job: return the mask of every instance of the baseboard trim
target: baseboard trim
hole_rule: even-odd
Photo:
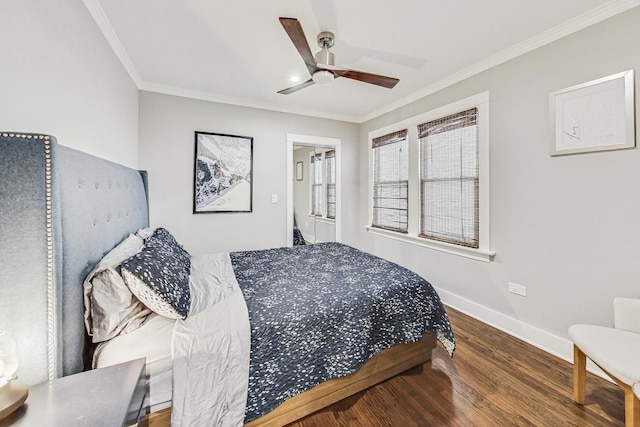
[[[536,327],[479,304],[440,288],[435,288],[443,303],[465,314],[519,339],[563,360],[573,364],[573,343],[566,339],[555,335]],[[592,373],[612,382],[610,378],[597,366],[588,359],[587,364],[587,370]]]

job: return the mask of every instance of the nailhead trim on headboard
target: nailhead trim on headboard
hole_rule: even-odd
[[[56,376],[56,348],[57,336],[55,324],[56,323],[55,310],[54,273],[54,263],[53,254],[54,250],[53,235],[52,198],[51,152],[50,141],[48,136],[44,136],[45,160],[45,189],[46,211],[46,227],[47,249],[47,326],[48,356],[48,377],[51,382]]]
[[[55,325],[56,319],[55,312],[54,271],[54,262],[53,255],[54,251],[53,232],[52,197],[52,178],[50,137],[46,135],[31,134],[11,133],[6,132],[1,135],[5,137],[42,140],[45,154],[45,179],[46,223],[47,267],[47,338],[48,378],[50,381],[56,378],[56,350],[57,335]]]

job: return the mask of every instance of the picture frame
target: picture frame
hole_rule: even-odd
[[[252,185],[253,141],[252,137],[197,131],[195,135],[193,213],[252,212]]]
[[[550,148],[550,156],[631,148],[635,147],[634,71],[633,69],[549,93],[549,108],[551,129]]]
[[[303,179],[303,163],[304,162],[300,161],[296,163],[296,180],[298,181],[302,181]]]

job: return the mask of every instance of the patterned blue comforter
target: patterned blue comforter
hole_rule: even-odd
[[[456,347],[448,318],[437,294],[428,282],[416,274],[398,265],[339,243],[323,243],[312,245],[230,253],[232,265],[247,305],[251,327],[251,355],[248,396],[245,423],[270,411],[287,399],[329,379],[353,373],[380,350],[399,344],[417,341],[424,334],[435,330],[439,339],[451,355]]]

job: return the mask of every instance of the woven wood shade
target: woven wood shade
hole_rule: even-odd
[[[372,226],[379,228],[406,233],[408,228],[408,152],[407,129],[373,139],[372,143],[373,155],[373,215]]]
[[[479,248],[479,170],[477,108],[475,108],[422,124],[418,126],[420,150],[420,180],[421,213],[420,236],[431,239],[475,248]]]

